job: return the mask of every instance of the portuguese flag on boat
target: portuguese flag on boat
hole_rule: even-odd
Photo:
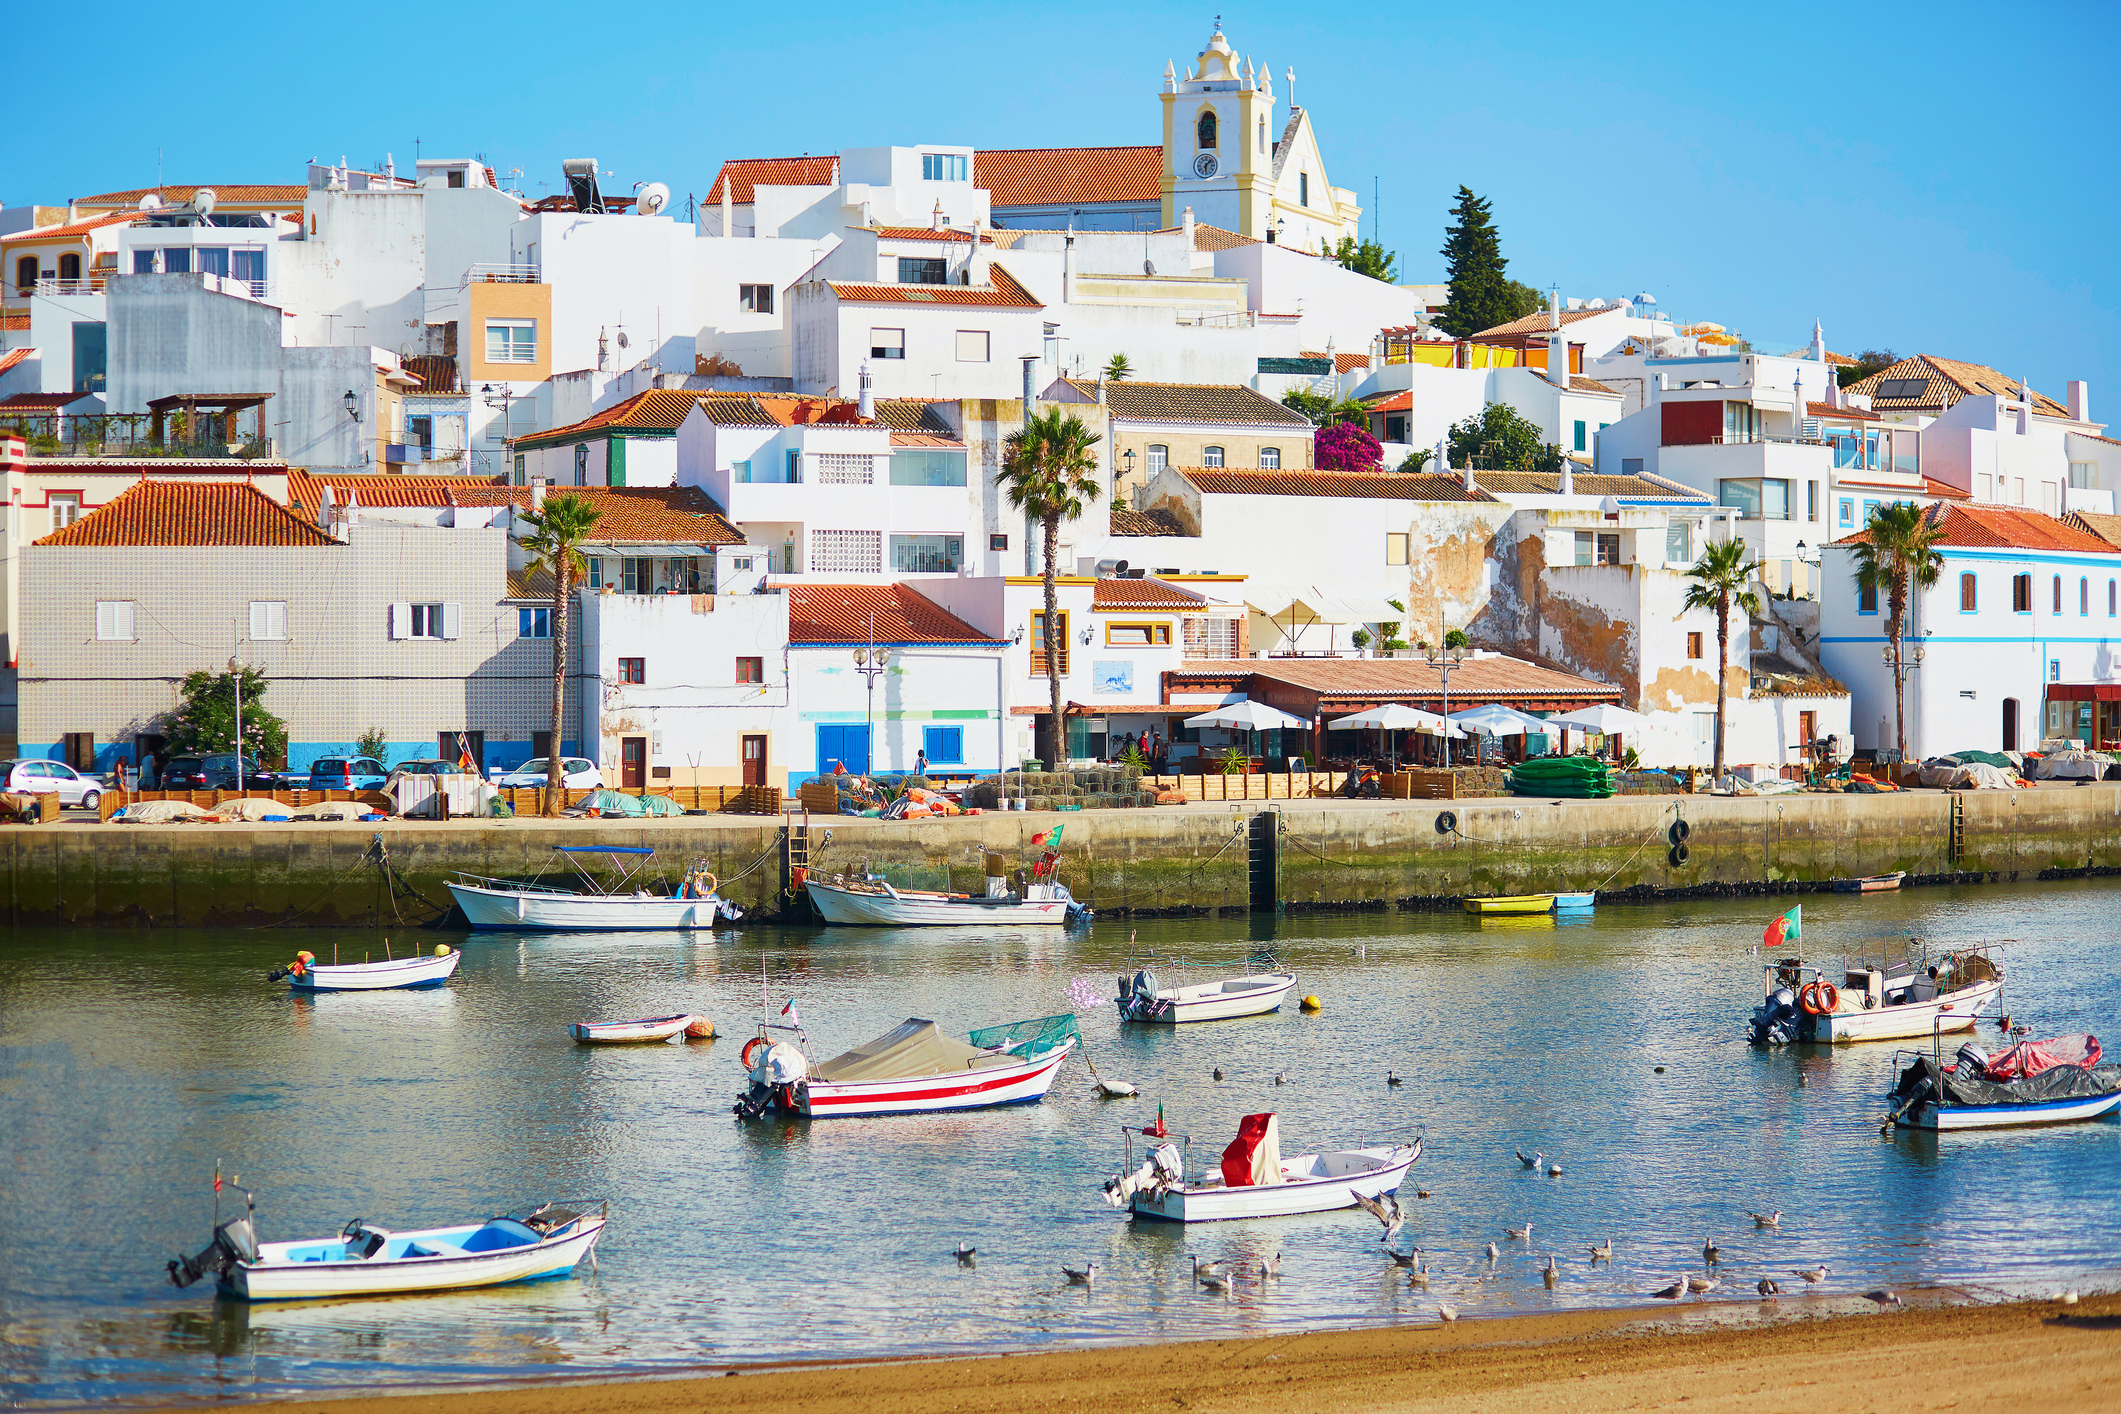
[[[1801,935],[1801,905],[1793,908],[1772,922],[1765,931],[1763,940],[1766,946],[1775,947],[1786,941],[1796,941]]]

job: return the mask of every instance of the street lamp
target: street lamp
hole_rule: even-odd
[[[1462,649],[1454,648],[1442,650],[1431,648],[1426,651],[1426,660],[1429,665],[1439,670],[1442,678],[1442,716],[1449,718],[1449,680],[1451,671],[1463,661],[1464,653]],[[1447,734],[1442,737],[1445,767],[1451,766],[1451,754],[1450,739]]]
[[[1130,448],[1124,454],[1123,459],[1125,463],[1125,474],[1130,483],[1136,462],[1136,452]]]
[[[888,649],[880,650],[874,644],[874,615],[868,615],[868,642],[866,646],[854,648],[852,655],[857,671],[865,677],[867,691],[866,730],[871,747],[870,771],[874,770],[873,729],[873,697],[876,677],[888,671],[890,655]]]
[[[504,457],[508,454],[506,449],[512,441],[512,427],[510,413],[513,397],[512,388],[504,383],[497,389],[494,384],[483,384],[480,391],[484,402],[489,408],[497,408],[502,411],[504,422]],[[506,471],[513,477],[512,464]],[[523,484],[518,480],[513,484]]]
[[[243,788],[243,757],[241,731],[241,686],[240,665],[236,656],[231,655],[226,664],[231,672],[235,698],[235,742],[237,789],[240,793]]]
[[[344,394],[342,398],[348,417],[357,424],[361,421],[360,403],[357,394],[349,388]]]
[[[1906,646],[1906,635],[1904,631],[1899,637],[1884,644],[1881,651],[1882,663],[1894,677],[1896,713],[1904,713],[1904,685],[1907,675],[1922,664],[1926,657],[1926,646],[1918,637],[1910,653]],[[1896,743],[1900,750],[1903,762],[1908,759],[1906,743],[1903,739]],[[1904,734],[1904,722],[1898,722],[1900,728]]]

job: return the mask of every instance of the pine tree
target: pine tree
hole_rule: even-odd
[[[1507,262],[1501,254],[1499,236],[1490,218],[1490,203],[1461,184],[1452,214],[1455,223],[1446,228],[1446,243],[1441,252],[1448,262],[1448,300],[1436,323],[1438,328],[1460,339],[1516,318],[1514,294],[1504,274]]]

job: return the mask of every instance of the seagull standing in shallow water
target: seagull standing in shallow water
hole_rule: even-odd
[[[1757,1290],[1763,1299],[1771,1299],[1775,1296],[1780,1294],[1781,1288],[1779,1284],[1769,1277],[1763,1276],[1757,1284]]]
[[[1523,1168],[1530,1170],[1537,1170],[1545,1156],[1543,1151],[1536,1152],[1534,1156],[1527,1157],[1520,1151],[1514,1151]]]
[[[1793,1269],[1791,1274],[1800,1278],[1808,1285],[1818,1284],[1824,1280],[1830,1269],[1827,1265],[1822,1264],[1810,1269]]]
[[[1652,1293],[1653,1298],[1676,1301],[1683,1299],[1687,1292],[1688,1284],[1685,1278],[1681,1277],[1672,1284]]]
[[[1588,1248],[1593,1263],[1602,1260],[1610,1262],[1613,1254],[1613,1243],[1609,1237],[1603,1244]]]
[[[1486,1247],[1486,1257],[1491,1270],[1499,1260],[1500,1250],[1491,1240]]]
[[[1558,1273],[1554,1256],[1550,1254],[1543,1272],[1544,1284],[1550,1290],[1556,1288],[1558,1277]]]
[[[1090,1261],[1082,1270],[1063,1266],[1063,1273],[1071,1284],[1089,1286],[1093,1284],[1100,1270],[1099,1264]]]
[[[962,1266],[973,1266],[976,1249],[962,1241],[952,1254]]]
[[[1720,1279],[1713,1278],[1688,1276],[1686,1283],[1689,1291],[1695,1294],[1706,1294],[1720,1287]]]
[[[1709,1266],[1715,1266],[1720,1258],[1720,1249],[1712,1239],[1705,1239],[1701,1250],[1705,1264]]]
[[[1506,1236],[1512,1239],[1529,1242],[1534,1225],[1529,1221],[1521,1228],[1505,1228]]]
[[[1458,1318],[1458,1310],[1454,1305],[1442,1304],[1437,1307],[1437,1313],[1441,1322],[1445,1324],[1454,1323]]]
[[[1755,1212],[1749,1214],[1758,1229],[1779,1229],[1780,1210],[1776,1210],[1770,1213],[1764,1214]]]

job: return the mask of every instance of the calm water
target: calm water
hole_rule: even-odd
[[[1939,1140],[1877,1133],[1892,1047],[1759,1054],[1736,1040],[1758,994],[1764,903],[1603,908],[1592,922],[1507,927],[1455,915],[1143,924],[1136,949],[1229,960],[1270,944],[1325,1009],[1177,1030],[1118,1029],[1109,1003],[1082,1014],[1088,1049],[1104,1074],[1140,1084],[1146,1101],[1100,1102],[1073,1062],[1043,1107],[929,1118],[738,1124],[728,1112],[765,965],[775,1007],[792,994],[823,1055],[920,1014],[955,1029],[1067,1009],[1078,978],[1105,996],[1131,955],[1126,923],[1076,935],[975,937],[749,928],[708,937],[478,936],[446,991],[294,1000],[262,974],[301,947],[351,960],[380,944],[366,933],[14,934],[0,962],[0,1387],[20,1404],[215,1399],[515,1377],[538,1370],[611,1377],[717,1363],[1274,1331],[1424,1318],[1445,1299],[1472,1315],[1630,1302],[1693,1262],[1705,1235],[1720,1239],[1731,1283],[1824,1261],[1845,1293],[1883,1282],[2029,1291],[2121,1281],[2121,1123]],[[595,1276],[473,1295],[247,1308],[167,1286],[162,1262],[205,1245],[217,1157],[257,1188],[267,1240],[331,1233],[356,1216],[396,1228],[441,1225],[551,1197],[609,1196],[614,1210]],[[1119,1163],[1117,1125],[1151,1118],[1158,1097],[1201,1158],[1220,1149],[1242,1113],[1277,1109],[1288,1153],[1423,1122],[1429,1146],[1409,1185],[1410,1231],[1439,1271],[1427,1293],[1413,1290],[1377,1253],[1377,1225],[1358,1213],[1202,1227],[1132,1224],[1095,1191]],[[2121,888],[2100,882],[1805,900],[1808,957],[1920,933],[1933,943],[2009,938],[2007,1008],[2045,1033],[2090,1029],[2121,1045],[2121,956],[2111,944]],[[566,1023],[683,1010],[709,1013],[730,1039],[687,1047],[577,1048]],[[1195,1292],[1186,1255],[1250,1258],[1285,1251],[1281,1280],[1228,1301]],[[1057,1268],[1091,1258],[1106,1269],[1093,1293],[1063,1287]],[[1555,1152],[1566,1175],[1535,1178],[1510,1157],[1514,1147]],[[1781,1233],[1755,1234],[1745,1209],[1784,1209]],[[1610,1236],[1619,1256],[1593,1270],[1583,1248]],[[1565,1274],[1549,1293],[1537,1270],[1551,1251]],[[971,1271],[945,1255],[961,1239],[980,1249]],[[1509,1249],[1491,1276],[1479,1256],[1490,1237]],[[1530,1251],[1501,1232],[1531,1219]]]

